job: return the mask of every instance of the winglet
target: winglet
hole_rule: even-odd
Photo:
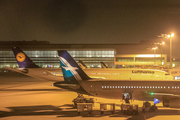
[[[104,62],[100,62],[103,69],[104,68],[108,68],[105,64]]]
[[[59,50],[61,51],[58,51],[59,58],[61,67],[63,74],[64,80],[67,81],[76,81],[76,82],[80,80],[89,80],[90,78],[80,67],[70,55],[67,51],[63,50]]]
[[[79,60],[79,64],[82,69],[88,68],[87,67],[82,60]]]
[[[18,47],[13,47],[12,50],[15,56],[15,58],[19,66],[19,68],[38,68],[40,67],[36,65],[23,51]]]

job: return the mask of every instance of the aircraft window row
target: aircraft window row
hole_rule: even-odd
[[[164,88],[165,90],[166,86],[102,86],[102,88],[149,88],[162,89]],[[169,88],[174,89],[179,89],[179,86],[170,86],[172,87],[169,86],[166,88],[171,89]]]
[[[98,74],[107,75],[111,75],[111,73],[96,73]]]

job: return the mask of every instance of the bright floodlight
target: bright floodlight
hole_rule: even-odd
[[[174,37],[174,33],[171,33],[171,37]]]
[[[154,50],[158,48],[157,46],[152,48],[153,50],[154,48]]]

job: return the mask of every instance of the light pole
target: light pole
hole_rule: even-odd
[[[157,37],[164,37],[168,39],[170,39],[170,68],[172,68],[172,38],[174,37],[174,33],[169,34],[171,35],[161,34],[162,35]]]
[[[174,33],[171,33],[171,35],[167,35],[167,38],[171,39],[170,40],[170,68],[172,68],[172,38],[174,37]]]

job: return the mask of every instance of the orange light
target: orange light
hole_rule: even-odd
[[[136,57],[154,57],[154,55],[155,54],[143,54],[139,55],[136,55]],[[157,54],[155,56],[158,57],[162,56]]]
[[[158,48],[157,46],[152,48],[153,50],[154,48],[154,50]]]
[[[171,37],[174,37],[174,33],[171,33]]]

